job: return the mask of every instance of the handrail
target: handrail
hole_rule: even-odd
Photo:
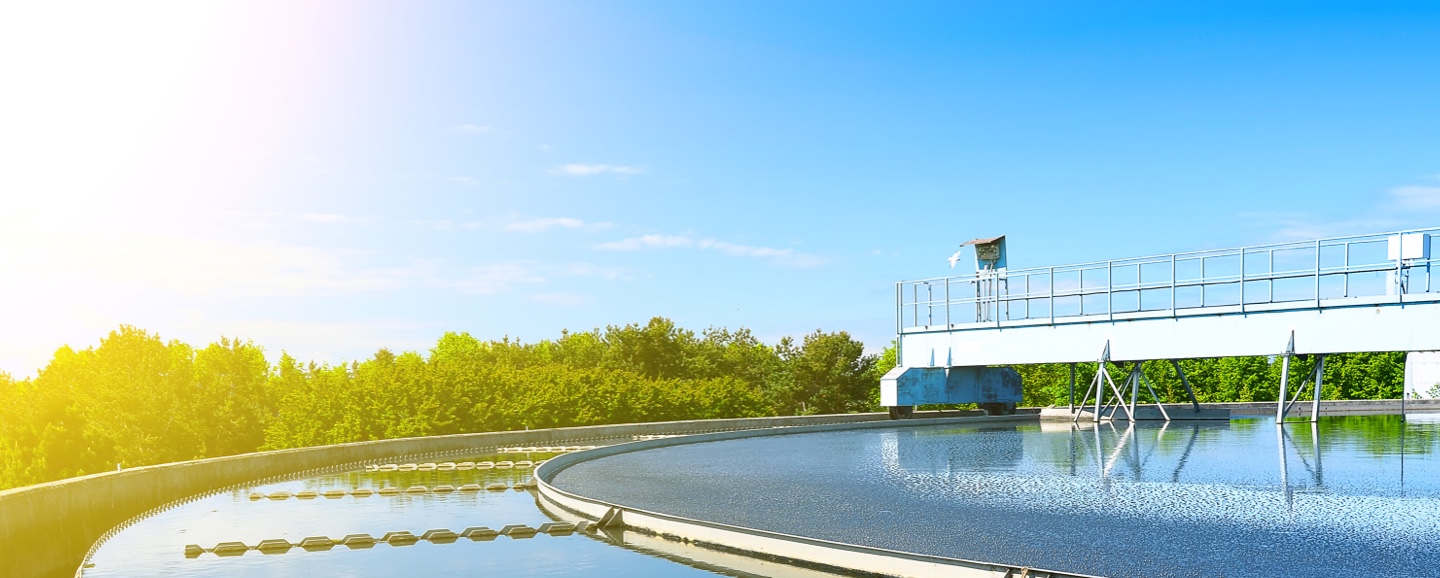
[[[897,282],[897,328],[901,334],[910,329],[934,327],[937,318],[947,327],[974,325],[1001,327],[1005,322],[1048,320],[1051,324],[1077,317],[1104,316],[1111,319],[1118,313],[1188,310],[1238,306],[1241,313],[1254,306],[1312,301],[1314,308],[1324,307],[1328,300],[1388,295],[1403,303],[1406,295],[1440,293],[1440,279],[1435,278],[1434,266],[1440,263],[1440,255],[1428,254],[1429,258],[1392,259],[1385,253],[1393,239],[1402,235],[1428,234],[1430,240],[1440,239],[1440,227],[1381,233],[1175,253],[1064,265],[992,271],[968,276],[938,277]],[[956,306],[974,306],[973,318],[961,310],[956,316]],[[1383,283],[1366,282],[1383,273]]]

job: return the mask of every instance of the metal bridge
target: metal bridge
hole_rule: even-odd
[[[975,240],[977,269],[972,275],[905,281],[896,284],[897,356],[902,368],[942,368],[1068,362],[1175,360],[1180,358],[1282,355],[1287,366],[1291,355],[1381,351],[1440,351],[1440,268],[1432,248],[1440,237],[1440,228],[1433,228],[1033,268],[1007,269],[1003,238]],[[1129,385],[1132,402],[1144,379]],[[1091,383],[1099,398],[1107,387],[1102,383]],[[1124,398],[1113,382],[1108,389]],[[1318,394],[1320,373],[1313,376]]]

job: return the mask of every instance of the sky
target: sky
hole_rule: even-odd
[[[60,346],[89,347],[124,323],[200,346],[224,336],[252,340],[268,353],[330,363],[367,358],[380,348],[426,352],[445,331],[531,341],[664,315],[686,328],[747,327],[767,343],[817,330],[847,331],[877,352],[893,339],[894,282],[951,274],[946,258],[965,240],[1006,234],[1011,268],[1440,225],[1440,6],[1432,2],[944,2],[550,1],[503,2],[16,2],[0,9],[0,372],[33,377]]]

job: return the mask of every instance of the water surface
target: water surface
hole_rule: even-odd
[[[1440,467],[1436,421],[1395,416],[1327,417],[1317,424],[1299,422],[1277,427],[1272,417],[1226,421],[1082,425],[1058,423],[988,426],[936,425],[812,433],[683,445],[609,457],[571,466],[555,477],[557,487],[614,503],[724,523],[897,550],[1110,576],[1436,575],[1440,567]]]

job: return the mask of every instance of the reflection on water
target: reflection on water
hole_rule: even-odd
[[[1363,416],[1284,424],[1261,418],[1226,422],[1054,423],[971,426],[939,425],[809,433],[683,445],[612,456],[572,466],[556,476],[556,486],[608,501],[712,521],[884,548],[1108,576],[1436,575],[1440,562],[1440,439],[1440,421],[1421,416]],[[589,575],[660,576],[711,575],[810,576],[781,566],[711,555],[690,545],[623,533],[429,542],[266,554],[185,556],[185,546],[278,539],[297,544],[306,537],[450,530],[523,524],[534,527],[552,520],[528,490],[433,492],[436,487],[528,481],[529,469],[345,472],[235,489],[156,514],[116,534],[96,552],[86,576],[184,576]],[[431,491],[357,497],[353,490],[416,487]],[[462,459],[544,459],[545,455],[468,457]],[[315,497],[259,498],[283,491]]]
[[[436,487],[502,483],[511,486],[531,479],[531,469],[473,469],[429,471],[351,472],[246,487],[211,496],[151,516],[111,537],[94,555],[85,577],[134,576],[404,576],[420,574],[436,576],[561,576],[584,575],[666,576],[711,575],[715,574],[607,544],[604,537],[538,535],[522,538],[499,536],[484,540],[418,541],[409,545],[378,544],[354,549],[341,545],[310,551],[299,547],[268,554],[252,550],[237,556],[219,556],[210,552],[186,557],[186,544],[210,548],[221,542],[237,541],[253,547],[263,540],[280,539],[294,544],[314,535],[338,539],[349,534],[368,534],[378,539],[388,532],[407,531],[418,537],[431,528],[457,531],[481,525],[496,530],[515,523],[535,527],[553,520],[537,508],[533,491],[433,491]],[[423,486],[432,491],[389,495],[350,493],[357,489],[408,488]],[[466,460],[543,459],[549,455],[532,454],[528,456],[473,456]],[[283,491],[293,496],[282,499],[258,498]],[[308,490],[318,495],[301,500],[293,495]],[[326,490],[345,490],[344,496],[325,497]]]
[[[679,446],[615,456],[573,466],[556,476],[556,486],[609,501],[686,516],[806,536],[922,553],[1109,576],[1227,576],[1326,575],[1375,576],[1440,574],[1440,468],[1435,421],[1395,416],[1355,416],[1276,425],[1272,418],[1239,419],[1228,422],[1050,423],[997,426],[926,426],[816,433]]]

